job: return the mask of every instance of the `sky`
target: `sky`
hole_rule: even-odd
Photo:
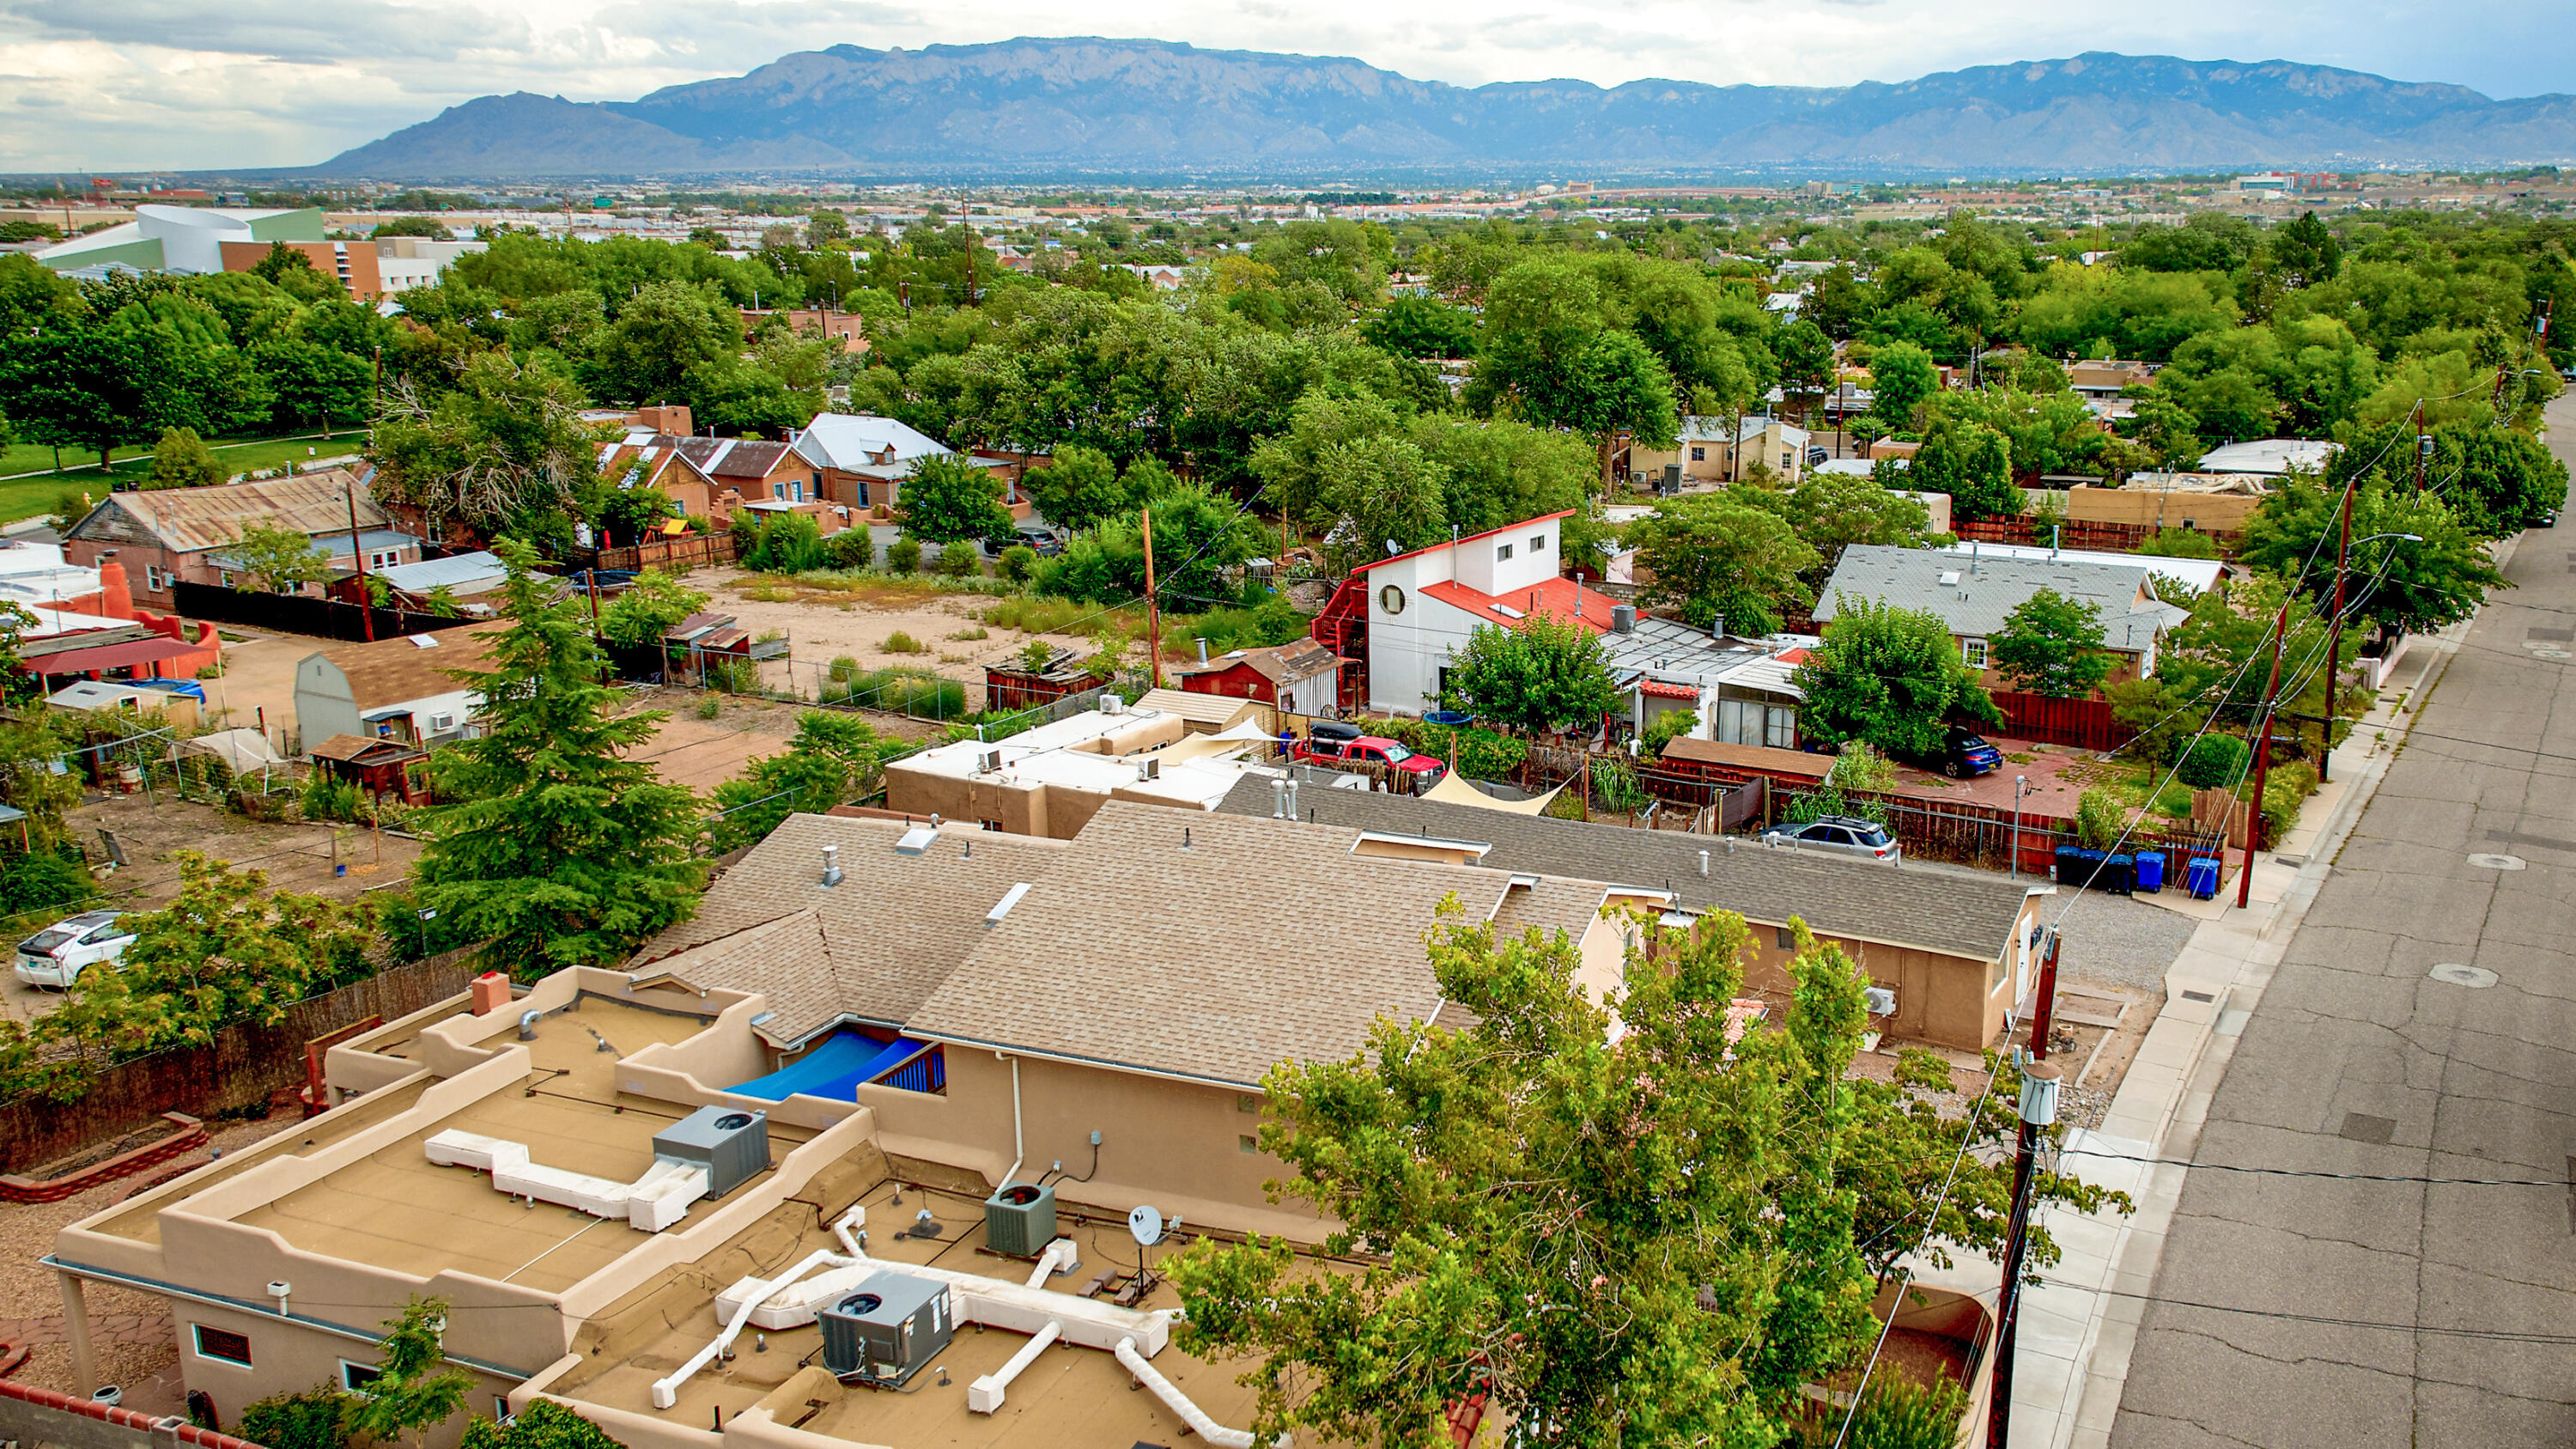
[[[582,100],[630,99],[667,84],[741,73],[787,53],[843,43],[882,49],[1066,34],[1148,37],[1211,47],[1349,56],[1416,78],[1464,84],[1571,77],[1608,85],[1649,77],[1707,82],[1837,85],[2096,50],[2247,61],[2284,59],[2469,86],[2500,98],[2576,89],[2564,59],[2576,48],[2576,9],[2560,0],[2166,0],[2146,6],[2083,6],[2060,0],[1291,0],[1131,0],[1088,8],[1036,0],[299,0],[0,0],[0,172],[243,168],[309,165],[479,95],[524,90]]]

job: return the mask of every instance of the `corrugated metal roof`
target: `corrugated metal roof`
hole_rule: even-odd
[[[108,537],[93,529],[108,510],[120,511],[174,552],[196,552],[238,542],[246,526],[263,524],[318,535],[349,531],[352,490],[360,528],[389,529],[394,521],[371,497],[364,481],[346,468],[328,468],[294,476],[204,487],[114,493],[72,530],[75,538]]]
[[[486,550],[456,556],[385,567],[375,571],[391,587],[409,592],[423,592],[443,586],[454,589],[464,585],[500,579],[507,573],[497,556]]]

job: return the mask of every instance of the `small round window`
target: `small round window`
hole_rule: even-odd
[[[1400,614],[1406,606],[1406,597],[1401,587],[1391,584],[1381,586],[1378,596],[1382,610],[1390,615]]]

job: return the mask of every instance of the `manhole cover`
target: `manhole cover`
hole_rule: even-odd
[[[2367,1143],[2384,1145],[2390,1142],[2398,1124],[2396,1120],[2378,1116],[2347,1112],[2338,1135],[2347,1139]]]
[[[2521,857],[2508,854],[2476,853],[2468,856],[2467,861],[2471,866],[2502,871],[2519,871],[2525,869],[2525,862]]]
[[[2493,970],[2457,963],[2442,963],[2432,967],[2427,975],[2432,979],[2470,988],[2486,988],[2496,984],[2499,978]]]

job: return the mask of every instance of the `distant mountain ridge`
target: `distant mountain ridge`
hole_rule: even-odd
[[[2576,96],[2496,100],[2469,89],[2276,60],[2250,64],[2100,53],[1931,74],[1910,82],[1816,89],[1643,80],[1605,89],[1582,81],[1500,82],[1472,88],[1415,80],[1350,59],[1212,50],[1156,40],[1030,39],[883,51],[845,45],[789,55],[742,76],[669,86],[631,102],[580,103],[526,93],[481,97],[310,169],[317,176],[403,179],[544,177],[759,170],[1028,174],[1186,172],[1251,176],[1548,166],[1632,173],[1808,167],[2104,172],[2253,166],[2506,165],[2576,160]]]

